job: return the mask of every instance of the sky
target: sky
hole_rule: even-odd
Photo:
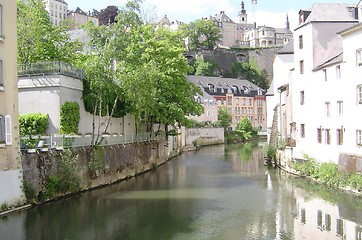
[[[237,15],[240,10],[240,0],[160,0],[143,0],[145,9],[156,14],[147,14],[159,17],[166,15],[172,21],[178,20],[187,23],[203,17],[207,17],[211,15],[215,15],[221,11],[225,11],[228,16],[237,22]],[[253,5],[251,4],[252,0],[244,0],[246,10],[248,14],[248,23],[252,23],[256,22],[258,26],[268,26],[277,28],[280,27],[285,27],[286,15],[288,15],[290,23],[292,29],[296,28],[298,19],[298,12],[302,9],[308,9],[312,6],[314,2],[325,2],[344,3],[357,4],[359,0],[319,0],[315,1],[311,0],[257,0],[257,4]],[[79,7],[84,11],[90,11],[94,9],[100,10],[105,8],[109,5],[114,5],[119,7],[123,6],[128,0],[66,0],[69,10],[73,10]]]

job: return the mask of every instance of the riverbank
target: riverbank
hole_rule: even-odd
[[[337,164],[331,163],[320,163],[313,159],[309,157],[303,161],[285,162],[284,166],[280,164],[276,163],[277,167],[286,172],[295,176],[307,179],[315,183],[325,185],[332,188],[338,189],[350,194],[360,197],[362,196],[362,175],[355,173],[351,173],[339,171]]]
[[[94,148],[90,147],[84,147],[74,148],[63,151],[52,149],[48,151],[37,151],[33,153],[24,152],[22,155],[23,173],[23,189],[28,201],[32,205],[18,206],[3,205],[0,209],[0,216],[2,216],[36,205],[53,201],[71,196],[80,193],[111,185],[134,177],[145,173],[162,165],[184,151],[196,150],[201,146],[205,146],[224,143],[223,129],[213,129],[212,131],[192,129],[185,131],[185,135],[171,136],[166,140],[152,141],[139,143],[114,145],[98,147]]]

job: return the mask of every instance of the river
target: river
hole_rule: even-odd
[[[263,143],[250,142],[245,144],[221,145],[201,148],[198,152],[189,152],[181,154],[155,170],[129,180],[47,204],[38,206],[0,218],[0,239],[69,239],[113,239],[156,240],[169,239],[176,240],[213,239],[217,240],[250,239],[260,240],[265,239],[318,239],[345,239],[362,240],[362,199],[357,197],[330,189],[322,185],[311,183],[304,179],[294,177],[272,168],[268,169],[263,164]]]

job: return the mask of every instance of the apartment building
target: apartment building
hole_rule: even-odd
[[[299,24],[294,34],[294,51],[292,68],[290,64],[290,60],[282,62],[274,62],[280,66],[274,75],[274,103],[281,101],[279,113],[283,114],[283,109],[289,109],[290,113],[280,117],[279,123],[286,128],[279,126],[279,137],[289,141],[286,154],[287,158],[303,158],[308,155],[322,162],[330,162],[339,163],[340,167],[347,167],[349,171],[362,171],[359,166],[362,159],[362,125],[359,120],[362,116],[362,82],[361,77],[362,28],[357,15],[360,5],[336,3],[314,3],[310,9],[299,11]],[[283,87],[288,90],[282,95],[276,92],[277,88],[283,92]],[[282,102],[287,93],[290,100]],[[279,82],[281,73],[286,81]],[[268,111],[269,111],[276,106],[270,105]]]
[[[17,64],[16,54],[17,48],[16,16],[17,8],[16,1],[0,0],[0,87],[0,194],[0,205],[5,204],[11,205],[21,203],[24,199],[22,192],[22,168],[20,159],[19,140],[18,111]]]
[[[248,117],[254,127],[262,131],[266,131],[266,97],[265,95],[266,91],[246,80],[238,79],[215,77],[195,76],[191,75],[187,77],[189,81],[202,88],[206,93],[210,95],[215,99],[218,108],[225,106],[232,117],[232,122],[231,126],[234,130],[238,124],[244,117]]]
[[[67,18],[68,10],[68,4],[63,0],[43,0],[45,4],[45,8],[48,13],[49,13],[50,20],[53,25],[59,25],[61,21]]]
[[[195,120],[199,122],[207,122],[214,123],[218,121],[218,109],[216,100],[210,95],[208,93],[204,92],[203,91],[203,95],[199,95],[195,96],[195,101],[199,103],[204,109],[203,113],[199,116],[189,116],[189,119]]]

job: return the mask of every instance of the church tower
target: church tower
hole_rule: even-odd
[[[286,15],[286,29],[290,30],[290,26],[289,19],[288,15]]]
[[[241,10],[240,10],[238,15],[239,23],[247,24],[247,14],[245,8],[244,2],[245,1],[241,0]]]

